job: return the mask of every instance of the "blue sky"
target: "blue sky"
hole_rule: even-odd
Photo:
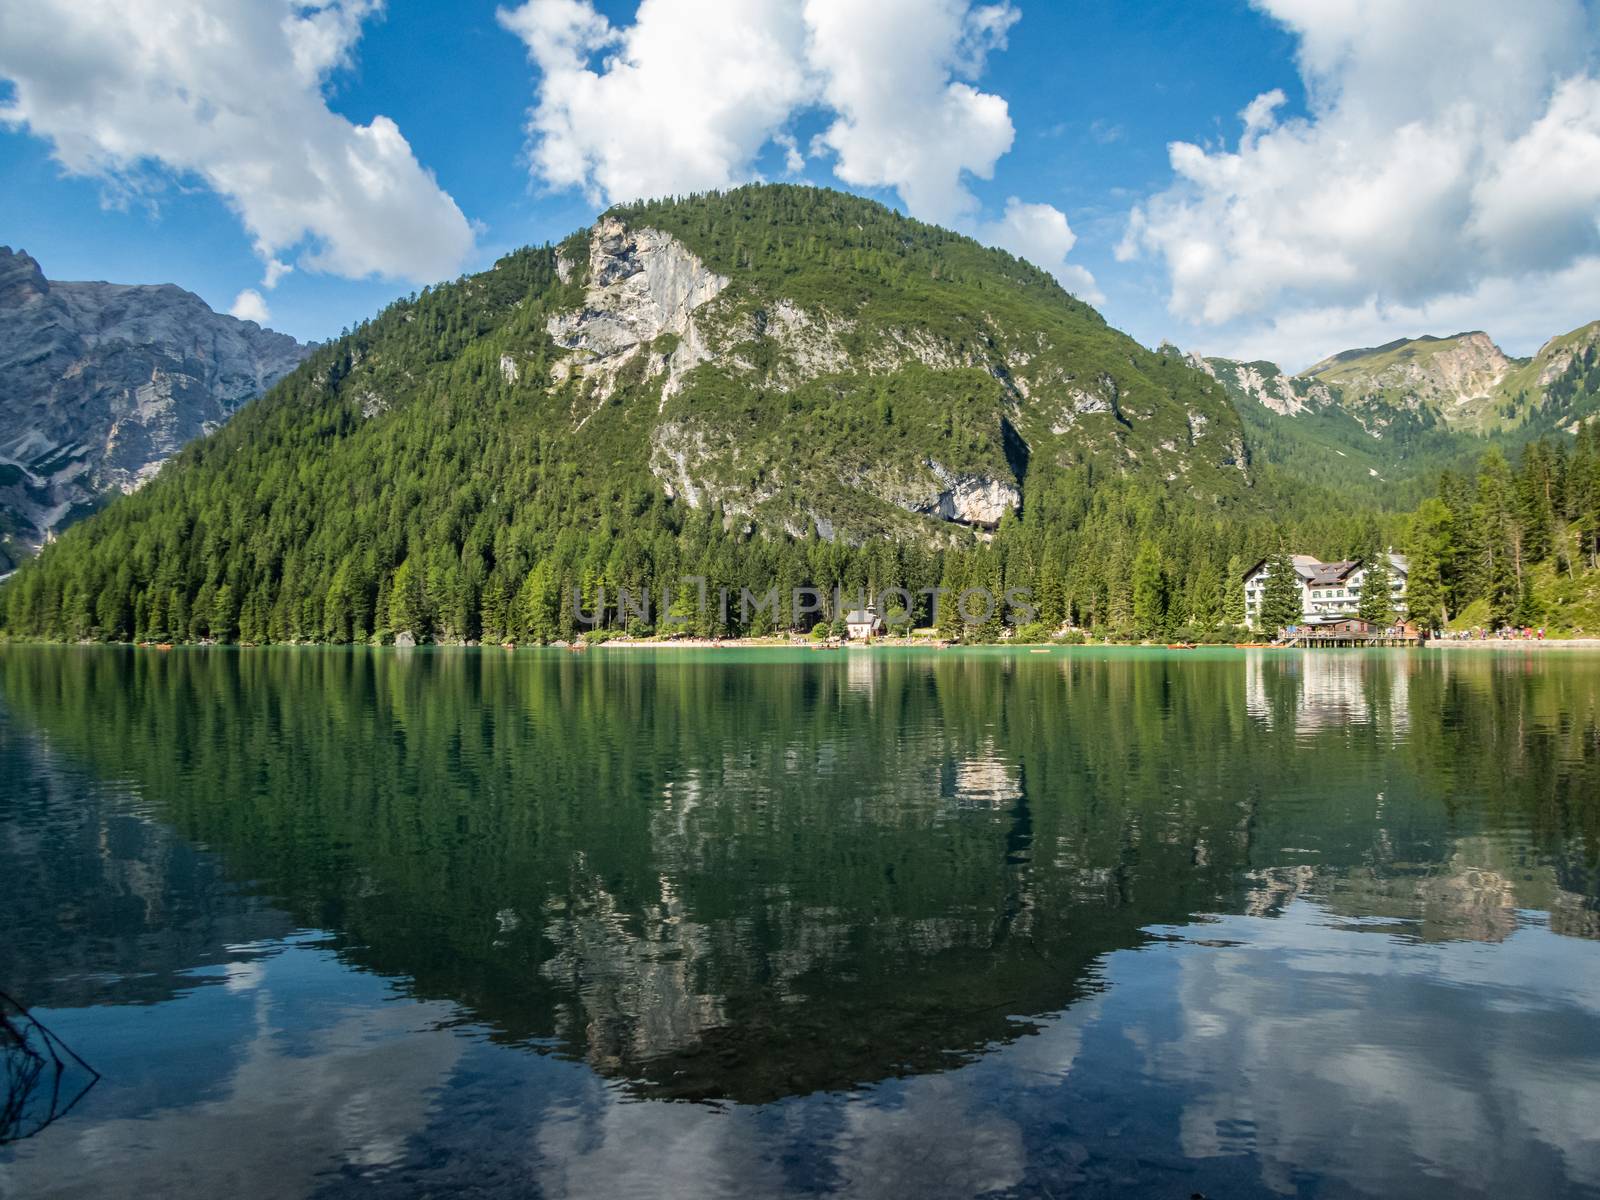
[[[1350,345],[1481,326],[1515,352],[1600,315],[1600,110],[1595,9],[1579,0],[1528,0],[1510,34],[1495,0],[1151,0],[1138,4],[881,0],[870,20],[845,0],[532,0],[502,8],[472,0],[383,7],[374,0],[133,0],[103,9],[66,0],[1,1],[0,241],[29,249],[52,277],[179,282],[221,310],[270,313],[265,323],[305,339],[329,337],[425,281],[485,267],[511,247],[565,236],[614,199],[758,177],[844,186],[1027,255],[1144,342],[1281,360],[1294,368]]]

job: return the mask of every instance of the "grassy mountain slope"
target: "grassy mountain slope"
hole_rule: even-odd
[[[1373,439],[1357,418],[1340,404],[1337,392],[1322,382],[1286,374],[1275,364],[1264,361],[1247,363],[1218,357],[1206,358],[1191,355],[1187,361],[1217,380],[1226,391],[1245,427],[1254,467],[1272,491],[1290,492],[1310,486],[1337,493],[1346,498],[1355,495],[1381,506],[1398,508],[1414,502],[1421,481],[1408,462],[1408,448],[1402,441]]]
[[[1500,410],[1500,384],[1518,363],[1504,354],[1485,333],[1475,331],[1448,336],[1398,340],[1380,347],[1342,352],[1309,368],[1301,377],[1337,389],[1343,406],[1361,419],[1370,432],[1382,436],[1394,425],[1403,430],[1443,426],[1475,433],[1500,428],[1506,417]]]
[[[1508,373],[1500,388],[1507,407],[1521,416],[1523,431],[1535,435],[1559,429],[1571,431],[1575,422],[1600,413],[1600,321],[1596,321],[1550,340],[1531,358]]]
[[[1438,471],[1468,464],[1485,448],[1484,438],[1445,427],[1412,412],[1375,433],[1344,403],[1340,387],[1305,376],[1289,376],[1271,362],[1246,363],[1221,357],[1188,359],[1222,384],[1242,421],[1251,453],[1252,465],[1264,493],[1284,497],[1284,502],[1305,503],[1308,489],[1314,489],[1333,503],[1366,505],[1392,511],[1412,508],[1432,489]]]

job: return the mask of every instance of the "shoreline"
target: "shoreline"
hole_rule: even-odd
[[[1299,647],[1266,643],[1170,644],[1155,642],[953,642],[927,639],[821,642],[801,638],[785,641],[770,639],[718,639],[632,640],[619,638],[595,643],[504,644],[466,642],[425,643],[417,647],[353,642],[218,643],[209,641],[170,643],[102,642],[65,642],[0,639],[0,647],[17,646],[76,648],[112,647],[169,652],[175,649],[213,648],[238,649],[363,649],[414,650],[460,649],[516,651],[523,650],[558,650],[578,654],[602,650],[803,650],[817,651],[1002,649],[1038,653],[1110,649],[1178,651],[1263,650],[1310,652],[1331,647]],[[1433,639],[1420,646],[1338,647],[1347,650],[1410,652],[1416,650],[1600,650],[1600,637],[1530,639]]]
[[[1600,649],[1600,638],[1585,637],[1564,639],[1431,639],[1427,644],[1428,648],[1455,649]]]
[[[1035,652],[1128,649],[1173,651],[1264,650],[1309,652],[1323,647],[1299,647],[1258,643],[1195,644],[1182,646],[1152,642],[1021,643],[1009,642],[968,643],[929,641],[815,642],[805,639],[788,642],[736,639],[684,639],[669,641],[642,641],[615,639],[579,647],[571,644],[553,644],[548,647],[582,653],[598,650],[711,650],[806,649],[818,651],[1002,649]],[[1343,649],[1407,651],[1441,649],[1461,650],[1480,649],[1600,650],[1600,638],[1582,638],[1531,640],[1515,639],[1431,640],[1421,646],[1389,646],[1347,647]]]

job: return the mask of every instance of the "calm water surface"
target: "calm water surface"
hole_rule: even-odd
[[[1600,658],[1577,653],[945,652],[134,650],[0,647],[0,984],[104,1076],[68,1115],[0,1151],[0,1195],[11,1196],[1102,1196],[1600,1196]]]

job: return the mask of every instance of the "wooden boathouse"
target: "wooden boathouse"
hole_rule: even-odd
[[[1382,626],[1358,618],[1350,617],[1299,625],[1286,632],[1280,644],[1303,648],[1322,647],[1339,648],[1420,646],[1426,643],[1426,637],[1418,627],[1410,623]]]

